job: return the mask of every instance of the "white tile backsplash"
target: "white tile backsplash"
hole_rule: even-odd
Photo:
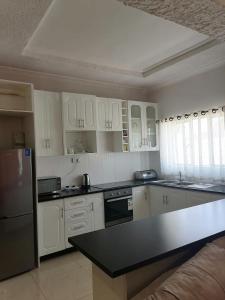
[[[142,153],[120,153],[86,154],[75,155],[74,158],[80,160],[77,162],[71,163],[71,157],[59,156],[61,157],[37,157],[37,177],[48,176],[60,176],[62,179],[62,185],[66,185],[81,184],[81,175],[84,173],[89,173],[91,180],[91,184],[98,184],[133,179],[133,173],[137,170],[150,169],[150,152],[144,152]]]

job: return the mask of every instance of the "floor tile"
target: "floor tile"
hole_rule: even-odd
[[[83,300],[87,300],[91,299],[92,288],[92,284],[91,271],[89,262],[85,261],[86,259],[78,253],[73,253],[67,254],[62,257],[51,259],[42,263],[40,268],[36,270],[31,273],[34,279],[47,299],[48,300],[60,300],[64,299],[69,300]]]
[[[33,279],[30,273],[25,273],[27,274],[20,275],[10,279],[0,282],[0,299],[3,300],[47,300],[44,296],[39,287]]]
[[[93,300],[93,296],[92,293],[88,295],[77,299],[78,300]]]
[[[78,252],[74,252],[46,260],[42,262],[40,268],[34,270],[30,272],[5,281],[0,282],[0,300],[92,300],[92,284],[91,265],[90,261]]]

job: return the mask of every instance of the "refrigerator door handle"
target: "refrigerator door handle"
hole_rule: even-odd
[[[33,214],[33,211],[31,211],[23,214],[10,216],[4,216],[0,217],[0,220],[4,220],[9,219],[21,217],[28,215]]]

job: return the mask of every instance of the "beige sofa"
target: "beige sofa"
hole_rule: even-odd
[[[220,300],[225,299],[225,237],[217,239],[203,247],[196,255],[179,267],[171,270],[163,274],[133,298],[131,300],[162,300],[160,299],[169,300],[203,300],[207,299],[212,300]]]

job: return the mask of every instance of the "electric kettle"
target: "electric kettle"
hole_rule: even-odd
[[[85,188],[89,188],[90,186],[90,178],[88,174],[86,172],[84,175],[83,173],[82,187]]]

